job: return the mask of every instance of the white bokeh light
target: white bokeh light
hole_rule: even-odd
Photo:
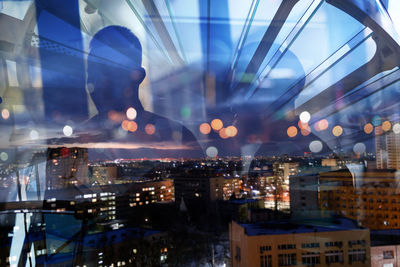
[[[73,132],[73,128],[71,126],[67,125],[65,125],[63,129],[63,132],[65,136],[71,136]]]
[[[365,152],[366,150],[366,148],[365,144],[361,143],[356,143],[353,148],[353,151],[358,154],[361,154]]]
[[[39,133],[35,130],[31,130],[29,135],[31,140],[37,140],[39,137]]]
[[[126,114],[126,115],[129,120],[133,120],[135,119],[137,115],[137,111],[132,107],[131,107],[127,109]]]
[[[1,152],[0,155],[0,159],[3,161],[7,161],[8,159],[8,154],[5,152]]]
[[[392,128],[394,133],[396,134],[400,134],[400,124],[399,123],[395,123],[397,124],[394,124]]]
[[[311,117],[310,113],[306,111],[303,111],[300,115],[299,117],[302,122],[304,123],[308,123]]]
[[[218,151],[216,147],[212,146],[211,146],[206,149],[206,153],[208,157],[216,157],[218,155]]]
[[[323,147],[323,145],[321,141],[315,140],[316,141],[312,141],[309,145],[309,148],[311,152],[316,153],[317,153],[321,151]]]

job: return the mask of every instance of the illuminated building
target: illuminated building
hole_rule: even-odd
[[[242,180],[238,177],[224,177],[223,184],[223,189],[222,187],[223,193],[223,200],[227,200],[230,199],[233,194],[236,196],[239,196],[242,183]]]
[[[75,147],[73,148],[60,147],[56,148],[49,148],[47,153],[46,176],[46,180],[47,190],[55,189],[59,189],[74,185],[76,186],[88,183],[88,149]]]
[[[95,165],[89,167],[89,183],[92,184],[103,185],[110,184],[114,184],[117,178],[117,176],[118,166],[114,165],[106,166],[99,166]]]
[[[175,197],[177,200],[182,198],[182,197],[186,200],[200,199],[206,201],[213,201],[223,198],[223,192],[222,190],[224,177],[197,177],[183,176],[179,176],[174,178],[175,193]]]
[[[343,164],[345,163],[341,160],[337,158],[325,158],[321,160],[321,166],[324,167],[337,167],[345,165]]]
[[[342,170],[338,171],[320,173],[320,208],[323,210],[332,211],[347,217],[358,220],[360,224],[371,229],[391,229],[400,227],[400,196],[398,193],[398,187],[399,183],[394,170],[381,170],[358,172],[353,175],[349,171]]]
[[[169,179],[164,179],[166,180],[152,181],[144,182],[132,183],[128,185],[129,202],[129,206],[132,207],[147,205],[153,203],[158,203],[173,202],[175,198],[174,197],[174,184],[173,180]]]
[[[384,133],[378,128],[375,132],[376,159],[376,164],[378,169],[400,169],[400,135],[393,132]]]
[[[379,267],[383,266],[386,267],[386,266],[390,267],[399,266],[397,265],[400,260],[398,255],[400,255],[400,245],[385,245],[383,246],[371,246],[371,267]]]
[[[317,225],[297,224],[287,221],[247,224],[231,223],[229,228],[230,240],[231,266],[261,266],[265,267],[280,266],[306,266],[304,265],[317,266],[370,266],[370,243],[369,230],[357,226],[355,222],[348,219],[340,218],[332,221],[327,224],[321,223]]]
[[[400,259],[400,242],[399,244],[400,230],[377,230],[375,231],[371,231],[371,267],[395,267],[399,265]]]
[[[270,198],[267,194],[267,207],[276,209],[285,210],[289,210],[289,205],[290,200],[289,191],[289,177],[298,174],[299,168],[299,162],[275,162],[273,165],[273,177],[272,181],[270,180],[269,184],[270,190],[269,188]]]

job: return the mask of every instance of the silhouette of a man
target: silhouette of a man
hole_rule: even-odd
[[[109,26],[102,29],[95,34],[90,44],[90,52],[88,58],[88,75],[87,79],[89,91],[92,99],[98,111],[96,116],[90,119],[89,123],[96,126],[99,130],[110,128],[118,128],[122,125],[117,124],[118,127],[110,127],[110,113],[123,115],[128,109],[133,107],[137,114],[133,121],[134,125],[123,139],[118,136],[118,142],[132,143],[137,144],[140,148],[136,149],[137,155],[131,149],[129,156],[150,157],[163,157],[202,156],[203,152],[192,133],[186,128],[180,124],[158,115],[144,110],[139,97],[139,86],[145,77],[146,73],[142,66],[142,48],[139,40],[129,29],[119,26]],[[103,141],[110,142],[115,141],[116,134],[111,134]]]

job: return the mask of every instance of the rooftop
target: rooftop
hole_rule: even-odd
[[[262,222],[249,224],[239,224],[245,229],[245,233],[249,236],[266,235],[293,234],[300,233],[323,232],[339,231],[352,230],[362,230],[366,228],[359,227],[355,221],[345,218],[334,218],[336,219],[324,220],[313,220],[301,223],[293,222],[289,220],[281,221]]]

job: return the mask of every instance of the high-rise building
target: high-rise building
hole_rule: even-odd
[[[319,196],[318,187],[318,173],[313,173],[307,174],[303,173],[298,175],[292,176],[290,179],[290,209],[292,217],[303,217],[312,216],[318,213],[319,208],[319,204],[318,200]]]
[[[380,128],[376,128],[375,133],[376,157],[376,164],[378,169],[400,169],[400,135],[393,132],[382,133],[384,132]]]
[[[49,148],[47,152],[46,175],[46,184],[47,190],[60,189],[74,185],[88,184],[88,149],[86,148],[72,147],[74,148],[60,147],[55,148]]]
[[[400,228],[400,193],[399,181],[394,170],[370,170],[354,173],[344,170],[336,171],[320,173],[319,177],[320,189],[320,208],[323,210],[331,211],[359,221],[361,225],[373,229],[387,229]]]

